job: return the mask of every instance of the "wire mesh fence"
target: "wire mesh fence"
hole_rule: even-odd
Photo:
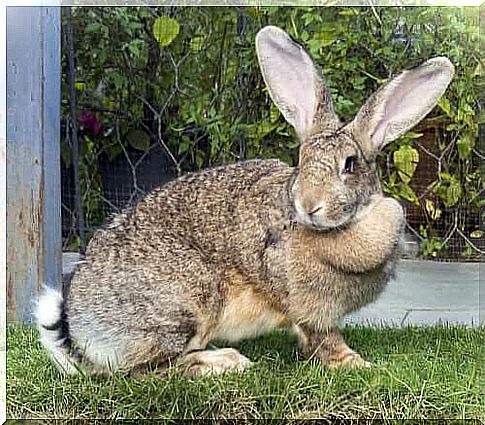
[[[453,47],[460,77],[449,100],[422,122],[404,142],[392,144],[380,160],[384,191],[401,199],[406,210],[407,232],[424,258],[467,261],[483,260],[485,237],[482,231],[483,180],[480,170],[483,153],[476,130],[480,107],[477,84],[468,84],[477,61],[469,47],[477,24],[472,15],[400,8],[271,8],[241,7],[221,8],[136,7],[130,8],[73,8],[72,24],[75,40],[74,48],[77,109],[75,118],[69,111],[68,68],[64,66],[62,153],[62,221],[64,249],[80,249],[80,234],[86,231],[88,238],[109,215],[120,211],[154,188],[188,171],[257,157],[282,159],[292,165],[298,162],[298,146],[293,135],[270,101],[259,73],[254,50],[254,36],[263,25],[272,24],[286,28],[306,47],[321,66],[333,95],[336,109],[344,120],[351,119],[365,99],[389,76]],[[411,147],[412,156],[401,170],[395,154],[403,145]],[[78,121],[79,164],[73,163],[73,119]],[[75,202],[75,165],[79,166],[79,179],[82,203],[80,211]],[[80,229],[76,216],[84,216],[85,229]],[[465,29],[450,34],[452,25]],[[64,58],[69,54],[63,46]]]

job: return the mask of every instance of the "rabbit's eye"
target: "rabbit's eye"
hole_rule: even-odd
[[[356,156],[350,156],[346,158],[344,167],[343,172],[346,173],[354,173],[355,169]]]

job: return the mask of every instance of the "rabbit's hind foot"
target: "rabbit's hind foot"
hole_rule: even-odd
[[[192,352],[179,359],[178,364],[185,376],[192,378],[203,376],[219,374],[230,372],[241,372],[253,364],[251,361],[236,350],[231,348],[197,351]]]

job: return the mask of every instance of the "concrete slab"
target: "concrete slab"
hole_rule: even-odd
[[[479,322],[479,317],[478,310],[474,312],[468,311],[451,311],[429,310],[410,310],[402,322],[402,325],[412,324],[415,325],[426,325],[440,323],[448,323],[461,324],[469,326],[477,326]]]
[[[345,323],[358,324],[395,326],[412,325],[429,325],[441,323],[464,324],[470,326],[477,326],[484,323],[485,315],[485,268],[484,263],[451,263],[411,260],[402,260],[398,266],[395,280],[391,281],[384,292],[377,301],[346,318]],[[80,257],[78,253],[66,252],[63,256],[63,274],[66,278],[72,273]]]
[[[464,324],[470,326],[478,326],[481,318],[482,324],[485,316],[479,313],[484,307],[480,302],[480,295],[485,289],[484,285],[479,282],[484,278],[480,273],[483,263],[450,263],[410,260],[402,260],[398,267],[395,280],[391,281],[384,292],[377,301],[346,318],[345,323],[378,324],[386,323],[390,326],[417,325],[428,325],[442,323]]]

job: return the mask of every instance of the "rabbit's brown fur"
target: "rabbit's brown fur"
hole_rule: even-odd
[[[373,301],[393,274],[403,222],[403,211],[397,202],[381,196],[374,157],[380,147],[410,127],[405,118],[399,121],[400,130],[381,128],[380,117],[394,108],[385,89],[376,94],[352,123],[343,126],[336,117],[324,83],[306,54],[279,29],[269,26],[258,35],[260,63],[273,98],[302,141],[299,166],[293,169],[278,160],[253,160],[186,175],[150,193],[134,207],[116,216],[108,226],[93,237],[83,262],[72,280],[66,300],[50,293],[40,301],[38,314],[42,340],[59,366],[67,372],[74,372],[77,353],[92,370],[140,370],[147,364],[164,365],[176,362],[188,376],[244,368],[251,362],[235,350],[206,350],[208,343],[215,339],[237,340],[282,327],[291,327],[298,333],[304,352],[333,367],[344,365],[363,366],[368,364],[346,345],[336,327],[343,316]],[[298,78],[280,74],[280,63],[273,66],[271,57],[286,53],[289,73],[303,63]],[[298,85],[313,79],[316,96],[302,96]],[[393,89],[393,83],[413,85],[415,73],[402,75],[385,87]],[[434,105],[432,101],[423,109],[411,110],[414,124]],[[378,111],[382,102],[389,102],[384,113]],[[442,83],[435,92],[442,92],[448,83]],[[449,71],[449,64],[443,60],[439,65]],[[50,305],[57,314],[45,314]],[[375,139],[375,134],[382,134],[382,141]],[[284,88],[295,83],[296,90]]]

